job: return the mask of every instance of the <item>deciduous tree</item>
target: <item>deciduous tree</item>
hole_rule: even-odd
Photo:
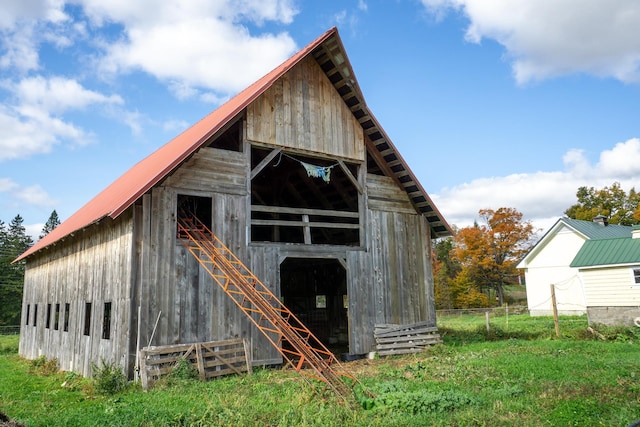
[[[480,290],[495,290],[500,305],[504,304],[504,286],[513,282],[517,275],[516,265],[533,244],[532,239],[535,233],[533,225],[528,221],[522,221],[523,214],[512,208],[500,208],[496,210],[486,209],[479,210],[479,214],[484,223],[461,229],[457,234],[455,239],[456,249],[456,257],[462,266],[466,282],[474,283]]]
[[[461,267],[459,263],[453,255],[454,249],[454,242],[452,238],[440,239],[434,244],[433,259],[434,289],[436,309],[449,309],[456,308],[454,289],[452,282],[460,271]]]
[[[576,191],[577,203],[568,208],[564,213],[570,218],[591,221],[596,215],[602,215],[608,218],[608,222],[612,224],[629,225],[640,223],[640,195],[633,187],[627,194],[621,187],[619,182],[615,182],[609,187],[605,187],[601,189],[583,186]]]

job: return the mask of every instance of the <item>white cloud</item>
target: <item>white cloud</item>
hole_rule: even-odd
[[[22,188],[18,191],[13,191],[14,197],[25,202],[29,205],[33,206],[52,207],[58,202],[50,196],[43,188],[38,185],[34,185],[32,186]]]
[[[461,227],[471,226],[477,220],[479,209],[497,209],[503,207],[510,207],[522,212],[525,220],[531,220],[535,226],[545,229],[562,216],[564,211],[576,202],[576,192],[580,186],[602,188],[618,181],[627,193],[633,186],[639,191],[638,184],[640,180],[640,140],[636,137],[623,142],[618,143],[610,150],[603,150],[597,164],[590,164],[581,150],[570,150],[564,157],[565,170],[546,172],[542,171],[530,174],[516,174],[503,177],[482,178],[450,188],[444,188],[437,194],[432,195],[433,201],[449,223]]]
[[[453,9],[464,13],[470,21],[465,38],[471,42],[479,43],[485,38],[495,40],[507,49],[507,57],[512,63],[515,79],[521,83],[574,73],[587,73],[603,77],[612,77],[628,83],[640,83],[640,3],[635,0],[564,0],[521,0],[515,2],[511,0],[422,0],[423,4],[438,18],[442,18],[448,9]]]
[[[26,78],[13,86],[12,90],[22,105],[31,107],[46,111],[51,114],[62,113],[71,109],[82,109],[92,104],[122,104],[124,103],[121,97],[117,95],[112,95],[108,96],[85,88],[75,80],[59,77],[54,77],[47,79],[41,76]]]
[[[12,93],[15,102],[12,106],[7,103],[0,105],[0,161],[4,160],[28,157],[32,155],[50,152],[54,146],[62,141],[67,141],[77,145],[83,145],[93,141],[93,136],[75,125],[61,118],[60,114],[70,110],[75,110],[98,104],[122,104],[122,99],[116,95],[105,95],[86,89],[76,81],[58,77],[47,79],[40,77],[25,78],[17,83],[6,81],[0,82],[0,86]]]
[[[0,178],[0,193],[4,193],[5,197],[2,199],[9,200],[20,201],[28,205],[38,207],[53,207],[58,201],[50,196],[40,185],[35,185],[24,187],[9,178]]]
[[[106,55],[101,61],[101,70],[113,74],[141,70],[168,84],[173,92],[180,97],[196,95],[195,86],[228,94],[242,89],[282,62],[298,48],[287,32],[252,34],[246,25],[253,24],[259,26],[267,20],[286,24],[291,23],[297,11],[290,0],[244,0],[240,1],[222,0],[204,2],[199,0],[152,2],[121,0],[106,2],[99,0],[83,0],[83,4],[87,13],[95,23],[116,22],[124,26],[123,37],[106,46]]]

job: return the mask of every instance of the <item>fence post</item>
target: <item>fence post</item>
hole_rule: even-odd
[[[485,313],[486,326],[487,334],[491,333],[490,332],[490,328],[489,313],[487,310]]]
[[[560,337],[560,331],[558,315],[556,299],[555,291],[555,287],[554,284],[550,284],[551,300],[554,320],[556,337]]]

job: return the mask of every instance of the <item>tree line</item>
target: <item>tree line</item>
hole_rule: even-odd
[[[31,236],[27,234],[23,218],[18,214],[7,224],[0,219],[0,326],[13,325],[19,325],[21,312],[25,265],[24,261],[14,263],[13,261],[32,246],[34,242]],[[60,224],[58,213],[54,209],[42,230],[39,238],[43,237]]]
[[[436,240],[432,257],[436,305],[438,309],[489,307],[497,304],[501,306],[506,302],[505,287],[520,285],[520,275],[516,266],[534,245],[538,232],[529,221],[523,221],[523,215],[514,208],[503,207],[496,210],[488,209],[479,210],[480,223],[476,222],[471,226],[459,229],[454,228],[454,237]],[[633,187],[628,193],[621,188],[620,183],[615,182],[610,186],[599,189],[592,187],[581,187],[576,191],[577,203],[566,209],[564,213],[568,218],[591,221],[596,216],[601,215],[607,218],[610,224],[631,225],[640,223],[640,195]]]

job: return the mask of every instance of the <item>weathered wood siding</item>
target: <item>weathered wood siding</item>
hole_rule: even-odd
[[[309,151],[361,161],[365,160],[364,132],[362,128],[324,73],[313,58],[307,58],[278,80],[272,86],[247,108],[247,140],[270,144],[282,147]]]
[[[407,193],[401,190],[391,177],[367,174],[367,185],[368,205],[370,209],[374,210],[413,214],[417,214],[412,204]]]
[[[368,246],[366,252],[351,251],[347,254],[350,337],[350,349],[352,353],[360,354],[375,350],[374,324],[404,324],[425,321],[436,324],[430,256],[429,230],[425,218],[408,209],[401,189],[383,177],[367,175],[367,189],[369,193],[366,231]]]
[[[245,154],[236,152],[211,148],[203,148],[162,184],[152,190],[149,205],[143,213],[143,227],[149,227],[150,231],[146,237],[141,235],[142,245],[151,248],[147,253],[148,261],[140,260],[141,265],[148,265],[139,280],[139,300],[142,307],[141,326],[141,345],[165,345],[220,340],[239,337],[251,337],[251,323],[225,294],[176,237],[176,221],[177,199],[179,194],[210,197],[212,205],[212,231],[240,258],[246,260],[246,244],[247,164]],[[154,334],[154,325],[159,316],[159,320]]]
[[[26,266],[20,346],[20,355],[31,360],[43,355],[49,359],[57,357],[61,369],[78,372],[86,376],[91,374],[91,363],[99,364],[101,359],[117,363],[123,367],[128,366],[130,359],[129,351],[131,294],[132,214],[130,210],[114,221],[107,219],[82,231],[42,253],[29,258]],[[102,339],[104,302],[111,302],[111,333],[109,339]],[[92,303],[90,335],[84,336],[85,302]],[[64,332],[64,307],[70,303],[68,332]],[[54,330],[55,314],[55,304],[61,304],[61,309],[58,330]],[[52,305],[50,328],[46,328],[47,303]],[[37,326],[33,326],[34,304],[38,304],[37,317]],[[28,326],[25,319],[27,303],[30,307],[30,317]]]

